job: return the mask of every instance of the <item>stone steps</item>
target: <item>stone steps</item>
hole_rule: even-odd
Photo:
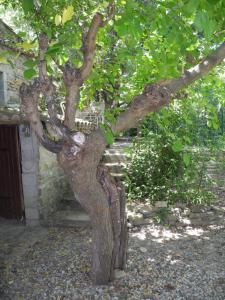
[[[90,226],[90,219],[86,212],[84,210],[80,205],[74,198],[73,194],[71,194],[71,198],[65,199],[62,201],[61,206],[58,211],[53,214],[46,220],[42,221],[42,225],[49,227],[53,226],[60,227],[85,227]]]
[[[84,211],[80,206],[74,199],[72,191],[68,198],[63,200],[62,206],[56,214],[50,218],[49,218],[47,226],[64,226],[68,227],[81,226],[90,226],[90,219]],[[131,143],[124,141],[120,141],[113,144],[110,148],[106,149],[105,154],[103,158],[103,162],[109,169],[111,175],[121,180],[125,179],[124,178],[123,168],[126,164],[128,159],[125,149],[131,145]],[[222,224],[225,219],[225,211],[224,214],[215,209],[213,215],[210,210],[210,212],[202,212],[199,217],[198,212],[194,212],[194,207],[192,212],[190,210],[191,216],[186,219],[187,224],[185,222],[185,215],[183,225],[192,225],[197,226],[215,224]],[[207,168],[208,172],[212,179],[219,179],[220,183],[217,183],[216,189],[220,189],[225,191],[225,178],[224,173],[221,173],[221,169],[218,168],[218,162],[213,161],[208,164]],[[155,216],[155,211],[151,210],[150,214],[147,218],[146,215],[138,212],[140,218],[137,217],[136,221],[134,221],[133,225],[151,224]],[[177,216],[173,214],[168,215],[166,222],[171,225],[174,225],[179,223]],[[180,226],[182,223],[180,221]]]
[[[125,149],[129,147],[131,143],[126,141],[126,140],[122,139],[122,141],[118,141],[113,144],[110,148],[106,149],[103,159],[104,164],[109,168],[109,171],[112,176],[122,180],[124,178],[123,169],[127,162],[127,155]]]
[[[81,207],[77,201],[75,201],[72,191],[67,197],[67,198],[62,201],[60,206],[57,212],[56,212],[46,220],[41,223],[46,226],[83,227],[90,226],[90,219],[86,213]],[[126,164],[127,160],[127,156],[125,152],[124,153],[124,148],[128,147],[131,144],[124,141],[120,141],[113,144],[110,148],[106,149],[105,154],[103,158],[103,162],[109,169],[110,174],[118,179],[123,180],[124,176],[122,169]]]

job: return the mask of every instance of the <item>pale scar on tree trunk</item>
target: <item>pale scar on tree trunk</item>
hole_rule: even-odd
[[[101,14],[95,13],[87,33],[83,38],[83,44],[81,50],[83,54],[83,65],[79,68],[75,67],[69,60],[65,65],[57,65],[62,72],[62,77],[66,93],[65,101],[66,107],[64,121],[59,119],[55,108],[55,100],[57,96],[54,80],[48,75],[45,55],[49,46],[47,34],[43,33],[39,35],[39,77],[34,79],[30,84],[21,84],[20,95],[22,103],[22,110],[43,147],[56,154],[60,165],[63,169],[69,181],[75,197],[90,216],[93,231],[92,236],[92,268],[91,273],[95,284],[105,284],[114,278],[115,269],[124,269],[126,265],[127,239],[127,231],[125,205],[126,197],[121,183],[111,177],[106,167],[102,164],[101,160],[107,145],[103,130],[97,129],[88,135],[73,130],[75,122],[75,115],[76,109],[79,104],[79,91],[83,84],[90,74],[94,63],[96,37],[99,30],[107,21],[113,17],[114,5],[110,4],[108,10],[108,17],[105,21]],[[168,104],[176,93],[179,90],[205,75],[225,58],[225,42],[218,47],[211,54],[194,67],[184,72],[180,77],[166,80],[162,80],[152,84],[146,84],[142,93],[134,97],[130,104],[119,116],[115,124],[109,124],[114,134],[128,129],[134,126],[150,112],[155,111]],[[49,117],[48,121],[57,136],[55,141],[42,125],[38,109],[38,101],[41,94],[45,100]]]

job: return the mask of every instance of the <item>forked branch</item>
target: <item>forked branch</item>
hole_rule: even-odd
[[[83,54],[83,63],[80,68],[76,68],[70,63],[68,63],[62,68],[63,72],[63,78],[67,93],[66,94],[66,99],[65,119],[64,124],[71,129],[74,127],[75,119],[75,115],[76,109],[79,103],[79,90],[80,88],[91,73],[94,62],[96,43],[97,36],[99,29],[105,25],[112,18],[114,14],[114,5],[112,2],[108,7],[108,14],[106,19],[104,21],[104,17],[101,13],[96,13],[93,18],[87,33],[84,37],[81,49],[81,51]]]
[[[32,128],[36,134],[41,144],[48,150],[52,152],[56,153],[60,152],[62,148],[62,144],[60,141],[58,142],[51,140],[45,133],[43,129],[43,126],[40,119],[40,115],[38,111],[38,108],[37,103],[40,92],[40,85],[38,80],[37,80],[32,84],[28,85],[24,83],[21,85],[20,90],[20,94],[22,101],[22,109],[31,125]]]
[[[42,124],[38,110],[38,101],[40,96],[43,95],[45,101],[47,106],[49,117],[49,121],[54,130],[61,139],[64,140],[69,138],[69,130],[61,122],[58,118],[55,106],[56,90],[52,78],[50,78],[47,72],[47,66],[45,57],[48,46],[48,39],[46,33],[41,33],[39,37],[39,77],[34,80],[32,84],[22,84],[20,91],[20,95],[22,102],[22,108],[26,116],[30,123],[32,128],[36,134],[41,144],[50,151],[56,153],[60,151],[62,147],[62,142],[57,142],[51,139],[46,133],[43,128]]]

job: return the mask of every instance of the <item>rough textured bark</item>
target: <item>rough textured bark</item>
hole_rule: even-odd
[[[98,130],[89,135],[82,147],[78,148],[74,151],[74,144],[65,144],[62,150],[58,155],[59,162],[70,181],[75,197],[90,216],[91,222],[93,228],[92,273],[93,281],[98,284],[106,284],[113,278],[115,269],[123,269],[125,265],[126,253],[126,244],[127,238],[125,208],[125,196],[120,185],[111,179],[106,169],[99,165],[106,146],[104,135],[102,131]]]
[[[122,184],[111,176],[110,175],[107,168],[104,166],[99,165],[98,168],[97,177],[103,188],[107,196],[110,209],[113,230],[114,240],[114,245],[112,257],[111,268],[111,277],[113,278],[114,275],[113,272],[116,269],[125,269],[126,261],[127,237],[127,224],[125,207],[126,205],[126,198]]]

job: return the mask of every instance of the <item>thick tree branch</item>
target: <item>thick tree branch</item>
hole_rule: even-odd
[[[104,25],[103,16],[102,14],[98,13],[96,13],[92,20],[90,27],[86,36],[84,39],[83,44],[81,49],[83,53],[83,64],[79,70],[79,73],[82,80],[83,81],[88,77],[92,69],[92,68],[94,61],[95,50],[97,33],[98,33],[99,29],[100,28]]]
[[[80,68],[76,68],[69,63],[67,63],[63,69],[63,77],[67,92],[66,97],[66,102],[65,119],[64,124],[71,129],[74,128],[76,107],[78,106],[79,102],[79,90],[85,80],[87,79],[91,72],[94,62],[95,51],[97,34],[100,28],[104,26],[114,15],[114,5],[111,3],[108,8],[108,15],[105,21],[102,14],[96,13],[93,18],[90,26],[88,31],[86,35],[83,39],[83,43],[81,49],[83,56],[83,63]]]
[[[53,83],[51,78],[49,78],[44,86],[42,85],[43,89],[44,87],[44,92],[45,100],[48,111],[49,117],[50,117],[49,121],[54,130],[58,136],[64,140],[66,140],[70,139],[70,131],[67,126],[64,125],[58,117],[57,114],[55,106],[56,89],[54,84]]]
[[[190,69],[185,71],[181,77],[172,79],[164,80],[159,81],[154,84],[150,84],[146,85],[143,92],[135,97],[134,98],[127,110],[122,113],[119,117],[115,125],[112,126],[113,133],[116,133],[133,127],[149,113],[157,110],[161,107],[167,105],[171,100],[176,92],[185,87],[191,84],[191,83],[207,74],[216,66],[224,60],[225,56],[225,41],[215,50],[201,62],[194,67]]]
[[[64,123],[67,127],[71,129],[74,127],[75,121],[75,117],[76,107],[78,106],[79,102],[79,90],[82,85],[82,82],[78,74],[78,70],[72,66],[70,65],[72,64],[68,63],[64,66],[63,77],[64,82],[66,89],[66,95],[65,99],[66,107],[65,112]]]
[[[46,61],[45,58],[46,52],[48,48],[48,38],[46,34],[45,33],[41,33],[38,40],[39,46],[39,66],[38,64],[39,70],[39,77],[41,81],[45,81],[46,78],[48,78],[47,69]]]
[[[93,18],[91,25],[87,34],[83,41],[82,51],[83,53],[83,65],[78,69],[74,67],[69,63],[65,64],[63,75],[64,82],[66,89],[66,96],[65,103],[66,101],[65,119],[64,123],[68,128],[73,129],[75,122],[75,116],[76,108],[79,103],[79,90],[83,83],[85,79],[89,76],[93,66],[95,50],[96,41],[97,33],[99,29],[103,24],[103,17],[101,14],[97,13]]]
[[[171,95],[170,90],[169,90],[158,82],[159,83],[146,85],[143,92],[139,95],[134,98],[127,110],[121,113],[117,120],[116,124],[112,126],[112,132],[116,133],[135,127],[137,123],[141,120],[150,112],[156,111],[160,107],[169,103]]]
[[[23,83],[20,88],[20,94],[22,102],[22,109],[30,123],[32,128],[36,134],[41,144],[47,149],[52,152],[56,153],[60,152],[62,148],[62,144],[61,141],[57,142],[50,139],[48,137],[44,132],[37,106],[37,103],[40,91],[40,87],[37,79],[33,84],[29,85],[27,85]]]
[[[54,86],[52,78],[50,78],[47,72],[47,65],[45,57],[48,49],[49,43],[48,37],[45,33],[41,33],[38,40],[39,44],[39,66],[38,64],[39,70],[39,92],[43,94],[44,96],[48,111],[48,112],[50,119],[50,123],[52,126],[57,135],[61,138],[65,139],[69,139],[69,132],[68,128],[66,128],[65,124],[64,126],[58,118],[55,106],[56,90],[55,86]],[[36,84],[36,88],[37,90],[37,86]]]
[[[225,42],[223,42],[217,49],[198,64],[192,68],[188,69],[184,73],[181,77],[168,80],[168,82],[166,85],[170,90],[173,94],[177,92],[181,89],[189,85],[193,82],[200,78],[209,73],[212,69],[223,61],[225,57]]]

